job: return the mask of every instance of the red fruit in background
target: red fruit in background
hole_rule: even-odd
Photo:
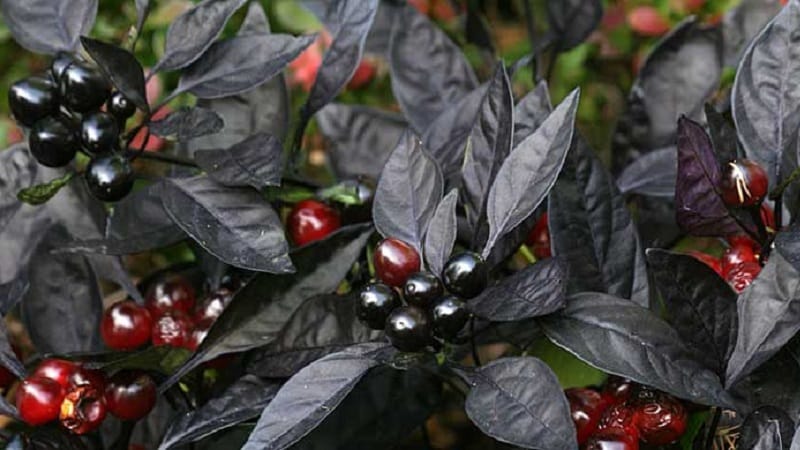
[[[151,338],[153,346],[161,346],[184,347],[187,343],[193,328],[193,324],[187,315],[180,311],[174,311],[163,315],[153,323]]]
[[[145,139],[147,136],[148,131],[147,127],[142,127],[136,134],[128,147],[132,150],[139,150],[145,143]],[[150,135],[144,148],[145,151],[156,151],[161,150],[164,146],[166,141],[162,138],[151,134]],[[160,120],[164,118],[172,111],[169,106],[165,106],[152,115],[152,120]]]
[[[374,63],[362,59],[362,60],[357,67],[353,75],[347,85],[347,88],[351,90],[357,90],[366,87],[374,78],[377,71]]]
[[[203,341],[207,335],[209,330],[208,328],[194,328],[187,338],[184,347],[192,351],[195,351]]]
[[[67,393],[60,407],[59,422],[68,430],[75,434],[81,435],[96,430],[102,423],[106,416],[107,411],[104,396],[104,391],[93,386],[87,385],[83,385],[74,388]]]
[[[636,437],[638,440],[638,431],[634,424],[634,410],[628,403],[620,403],[609,408],[603,413],[598,424],[598,430],[610,429],[620,429],[625,430],[628,435]]]
[[[724,169],[724,173],[720,183],[720,189],[723,200],[728,206],[741,207],[752,206],[760,203],[766,196],[768,192],[768,177],[766,171],[757,163],[753,161],[745,159],[730,162]]]
[[[609,428],[599,431],[588,440],[583,450],[639,450],[639,443],[637,437],[628,434],[627,430],[615,428]]]
[[[211,294],[195,307],[194,320],[197,327],[210,327],[222,313],[227,305],[231,300],[233,295],[232,291],[226,288],[221,288]]]
[[[612,405],[620,404],[625,402],[631,397],[636,383],[618,376],[610,375],[603,386],[602,393],[607,399],[608,403]]]
[[[306,92],[310,91],[315,81],[320,65],[321,67],[323,56],[323,44],[326,39],[323,32],[316,41],[309,46],[288,65],[289,73],[288,80],[289,86],[299,86]]]
[[[753,262],[745,262],[732,267],[725,273],[725,279],[737,293],[740,293],[751,284],[753,280],[757,277],[761,270],[761,266],[757,263]]]
[[[58,383],[51,379],[38,376],[32,376],[23,380],[16,393],[16,405],[21,419],[30,425],[41,425],[56,419],[59,415],[61,404],[65,395],[65,389]]]
[[[650,400],[638,403],[635,408],[633,421],[639,432],[639,436],[642,441],[651,445],[667,445],[680,439],[686,430],[688,415],[682,403],[678,400],[666,394],[661,394]]]
[[[402,286],[412,274],[420,270],[421,263],[420,256],[414,247],[401,240],[393,238],[388,238],[383,240],[376,246],[373,258],[376,274],[379,279],[389,286],[398,287]]]
[[[108,347],[117,350],[133,350],[146,344],[150,339],[152,324],[152,318],[149,310],[129,299],[115,304],[105,311],[101,323],[101,336]]]
[[[607,406],[606,400],[602,397],[600,393],[594,390],[586,388],[573,388],[565,390],[565,394],[569,402],[570,408],[571,416],[576,428],[578,441],[579,445],[583,445],[586,441],[596,430],[602,414]]]
[[[661,16],[659,12],[655,7],[649,6],[637,6],[629,12],[627,17],[628,23],[633,31],[641,35],[653,37],[660,36],[666,33],[670,28],[670,24],[665,18]]]
[[[296,204],[292,209],[287,220],[287,228],[291,239],[295,245],[300,246],[323,239],[341,227],[341,220],[338,211],[324,203],[316,200],[305,200]]]
[[[114,375],[109,382],[105,391],[105,399],[108,412],[123,420],[137,420],[142,418],[150,412],[156,403],[156,385],[148,375],[140,372],[130,371],[122,371]]]
[[[76,363],[67,360],[51,358],[52,359],[46,359],[39,363],[35,370],[31,373],[30,377],[40,377],[52,380],[59,384],[63,389],[67,389],[69,387],[70,379],[73,374],[79,367]]]
[[[757,260],[757,257],[750,245],[736,245],[738,246],[733,246],[725,251],[721,259],[723,273],[727,274],[733,267],[743,263],[751,262],[756,264]]]
[[[705,4],[707,0],[683,0],[683,4],[686,11],[691,12],[695,12],[701,9]]]
[[[162,278],[149,287],[145,300],[145,305],[149,311],[153,319],[156,319],[162,315],[169,312],[178,311],[185,313],[191,313],[195,305],[195,290],[191,283],[184,277],[179,275],[174,274]]]
[[[689,253],[689,254],[700,261],[706,264],[721,276],[723,272],[721,260],[705,253],[697,251],[693,251]]]
[[[548,220],[548,216],[545,212],[537,221],[533,229],[526,240],[526,244],[531,247],[534,255],[537,259],[544,259],[552,256]]]

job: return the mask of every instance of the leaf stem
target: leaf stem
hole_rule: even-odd
[[[177,165],[194,168],[198,168],[198,166],[193,160],[189,158],[185,158],[173,155],[166,154],[155,152],[145,152],[135,155],[144,159]]]
[[[471,351],[474,362],[477,367],[482,365],[480,357],[478,353],[476,344],[475,335],[475,316],[471,316],[469,325],[470,331],[470,343]]]
[[[770,200],[777,201],[782,197],[785,190],[795,181],[800,177],[800,166],[791,172],[789,176],[782,181],[770,192],[768,197]]]
[[[711,421],[706,440],[704,448],[707,450],[713,450],[714,443],[714,439],[716,436],[716,431],[718,426],[721,419],[722,409],[718,407],[715,407],[713,416]]]

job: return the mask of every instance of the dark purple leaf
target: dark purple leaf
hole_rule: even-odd
[[[185,69],[176,90],[169,97],[174,97],[180,93],[188,92],[200,98],[211,99],[232,96],[245,92],[269,80],[280,73],[284,68],[315,40],[314,35],[297,37],[270,33],[269,35],[252,35],[236,37],[214,43],[201,58]]]
[[[488,24],[482,16],[477,8],[467,5],[466,16],[464,20],[464,32],[467,42],[476,46],[490,54],[494,54],[495,50]]]
[[[411,124],[417,132],[421,133],[429,127],[440,114],[455,107],[460,99],[478,86],[476,77],[461,51],[446,35],[411,5],[405,5],[395,13],[388,56],[391,74],[392,90],[394,95]]]
[[[376,228],[385,237],[393,237],[404,241],[421,251],[423,246],[423,237],[428,224],[443,194],[443,182],[441,173],[432,158],[426,153],[417,137],[410,131],[403,136],[385,164],[377,185],[373,207],[373,215]]]
[[[543,319],[539,322],[547,336],[555,343],[589,364],[608,373],[625,377],[667,392],[677,397],[703,404],[719,406],[731,406],[732,400],[721,384],[719,377],[696,361],[675,330],[649,310],[627,300],[605,294],[588,292],[574,295],[568,298],[566,310]]]
[[[557,48],[561,51],[567,51],[582,43],[599,24],[603,15],[603,5],[601,0],[548,0],[547,5],[548,17],[551,29],[557,36]]]
[[[0,315],[5,316],[21,299],[25,294],[29,288],[29,283],[26,275],[19,274],[21,275],[7,283],[0,284]]]
[[[251,186],[257,189],[262,189],[268,186],[280,186],[283,167],[283,148],[280,142],[273,136],[266,133],[258,133],[251,136],[227,149],[211,150],[199,150],[195,152],[195,160],[200,167],[207,172],[209,177],[221,184],[228,186]]]
[[[671,198],[675,196],[676,180],[678,176],[677,169],[677,151],[675,147],[668,147],[643,154],[626,167],[620,174],[616,183],[620,192],[627,195],[634,194],[656,197]]]
[[[435,274],[440,274],[444,266],[450,257],[457,237],[457,215],[458,191],[453,189],[440,201],[428,225],[423,248],[425,260],[427,261],[429,270]]]
[[[47,54],[53,54],[59,51],[73,52],[77,49],[80,36],[87,34],[91,29],[96,19],[98,4],[98,0],[3,0],[0,4],[0,12],[13,37],[20,45],[33,52]]]
[[[25,368],[16,355],[9,342],[8,333],[4,320],[0,325],[0,365],[7,369],[18,378],[24,378],[27,373]]]
[[[513,145],[515,147],[542,125],[552,110],[552,105],[549,93],[547,81],[540,81],[535,88],[523,97],[517,104],[514,109],[514,134]]]
[[[781,256],[799,272],[800,272],[800,224],[792,224],[779,232],[776,236],[774,242],[775,248]]]
[[[771,255],[768,262],[754,282],[739,295],[737,305],[739,324],[736,345],[728,363],[726,379],[727,385],[731,386],[758,367],[779,351],[800,329],[800,273],[789,264],[778,252]]]
[[[532,357],[510,357],[498,359],[465,375],[471,386],[465,405],[466,412],[472,422],[486,434],[502,442],[529,449],[574,450],[578,448],[575,429],[567,400],[554,373],[544,362]]]
[[[164,70],[175,70],[187,66],[202,56],[211,46],[223,30],[225,25],[234,12],[245,4],[247,0],[204,0],[182,14],[171,23],[167,31],[164,54],[153,68],[153,72]]]
[[[734,127],[723,114],[719,112],[710,104],[706,104],[705,109],[705,113],[708,124],[708,129],[713,145],[715,154],[721,166],[725,165],[729,162],[738,158],[738,138]]]
[[[796,87],[796,81],[800,71],[800,53],[797,49],[800,42],[800,35],[796,31],[800,25],[800,3],[792,0],[755,38],[745,52],[739,66],[731,95],[732,111],[740,139],[748,157],[760,163],[767,171],[772,183],[785,176],[797,166],[794,144],[800,122],[800,116],[796,113],[800,106],[800,92]],[[787,158],[792,164],[786,164]],[[793,155],[784,156],[787,152]]]
[[[759,33],[782,8],[782,0],[743,0],[725,14],[723,21],[723,30],[725,49],[725,64],[732,67],[737,66],[744,51],[753,38]]]
[[[39,171],[39,166],[36,161],[30,154],[25,145],[19,144],[0,152],[0,231],[4,228],[24,205],[17,198],[17,193],[24,188],[36,184]]]
[[[701,125],[683,116],[679,121],[678,132],[678,177],[675,196],[677,222],[686,233],[699,236],[721,236],[744,233],[742,225],[726,206],[718,190],[722,174],[721,169],[714,154],[710,139]]]
[[[728,359],[735,345],[737,330],[736,294],[729,285],[704,263],[691,256],[655,249],[648,249],[647,256],[653,278],[661,293],[668,320],[686,343],[692,347],[696,354],[706,366],[720,375],[724,374]]]
[[[488,257],[497,241],[531,215],[553,186],[564,162],[574,130],[574,124],[579,98],[579,90],[571,93],[548,117],[537,130],[517,146],[500,168],[489,192],[487,207],[487,216],[489,227],[489,236],[482,252],[484,258]]]
[[[151,4],[150,0],[135,0],[136,9],[137,15],[136,27],[137,33],[141,33],[145,21],[148,16],[151,9]]]
[[[314,429],[329,415],[333,412],[367,372],[380,363],[373,354],[387,350],[387,343],[373,343],[355,346],[338,353],[329,355],[307,366],[286,382],[269,405],[265,408],[243,450],[279,450],[288,448]]]
[[[141,110],[146,112],[150,109],[146,98],[144,73],[141,65],[133,54],[123,48],[83,36],[81,40],[83,46],[117,90]]]
[[[543,260],[525,268],[489,287],[476,298],[469,300],[468,305],[471,312],[480,317],[492,321],[515,321],[542,316],[556,312],[565,306],[568,276],[568,267],[562,260],[556,257]]]
[[[216,183],[205,176],[196,176],[188,179],[170,179],[163,185],[162,198],[164,207],[173,221],[206,250],[230,265],[250,270],[274,273],[289,273],[293,271],[292,263],[288,256],[289,247],[285,237],[280,219],[272,207],[254,190],[243,188],[229,188]]]
[[[790,450],[791,441],[795,431],[795,422],[786,412],[774,406],[770,405],[761,407],[747,415],[739,430],[739,437],[736,448],[744,450]]]
[[[407,124],[400,115],[358,105],[330,104],[321,110],[316,117],[317,123],[321,133],[328,143],[328,154],[334,171],[339,178],[351,178],[365,175],[377,180],[392,151],[407,128]]]
[[[200,107],[185,107],[177,110],[168,114],[165,118],[149,123],[149,130],[158,137],[171,138],[178,141],[185,141],[197,137],[216,133],[223,129],[224,123],[222,119],[215,111]]]

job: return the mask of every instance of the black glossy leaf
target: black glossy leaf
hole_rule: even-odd
[[[800,114],[796,114],[800,106],[800,91],[796,81],[800,72],[800,35],[796,31],[800,25],[800,2],[790,1],[751,43],[745,52],[739,65],[731,96],[732,113],[740,139],[748,157],[760,163],[767,171],[773,184],[780,177],[786,176],[797,165],[794,144],[800,122]],[[791,160],[791,165],[786,167],[786,159]]]
[[[249,356],[246,371],[260,376],[273,378],[290,377],[311,362],[331,353],[340,351],[347,347],[379,339],[382,334],[366,327],[355,315],[355,296],[323,295],[308,299],[295,311],[280,331],[273,342],[252,352]]]
[[[164,185],[162,191],[164,208],[176,224],[205,249],[230,265],[250,270],[274,273],[289,273],[293,271],[292,263],[288,256],[289,245],[285,237],[280,219],[270,204],[255,191],[247,188],[232,188],[221,186],[205,176],[196,176],[188,179],[170,179]]]
[[[269,405],[265,408],[243,450],[278,450],[288,448],[319,425],[344,399],[368,371],[380,363],[373,354],[387,350],[388,345],[384,343],[374,343],[355,346],[338,353],[333,354],[311,363],[286,382]]]
[[[209,99],[231,96],[245,92],[269,80],[278,74],[307,47],[316,39],[314,35],[298,37],[276,34],[250,35],[232,38],[214,43],[201,58],[185,69],[176,90],[169,97],[173,97],[180,93],[188,92],[200,98]]]
[[[737,304],[739,323],[736,345],[728,363],[726,381],[729,386],[735,383],[771,357],[800,330],[800,273],[778,253],[771,255],[768,262],[754,282],[740,294]]]
[[[489,191],[487,207],[487,218],[489,226],[489,236],[482,252],[484,258],[488,257],[497,241],[505,234],[511,231],[531,215],[553,186],[564,162],[573,136],[575,117],[579,100],[579,90],[571,93],[548,117],[537,130],[519,144],[501,166]]]
[[[745,414],[764,405],[770,405],[778,407],[786,411],[792,417],[797,417],[800,412],[800,399],[795,394],[800,388],[800,366],[792,351],[792,341],[787,346],[749,375],[745,377],[729,390],[736,398],[739,406],[739,412]]]
[[[458,47],[448,38],[446,34],[410,5],[405,5],[395,12],[388,57],[391,75],[392,90],[405,115],[418,133],[425,131],[441,113],[456,106],[460,99],[478,86],[477,78]]]
[[[334,292],[353,264],[361,254],[368,239],[374,231],[371,225],[363,224],[344,227],[325,239],[297,249],[291,254],[297,271],[290,275],[259,274],[237,293],[234,298],[213,326],[193,357],[178,371],[163,384],[162,388],[170,386],[181,377],[203,362],[211,360],[223,354],[245,351],[266,345],[275,340],[294,312],[308,299],[315,296]]]
[[[148,111],[149,107],[146,97],[144,72],[142,66],[131,52],[120,47],[83,36],[81,40],[82,45],[115,87],[119,91],[138,108],[143,111]]]
[[[334,98],[348,82],[358,66],[361,59],[367,34],[372,24],[379,4],[379,0],[336,0],[327,5],[335,22],[335,32],[331,45],[326,51],[305,105],[302,111],[305,118],[309,118]]]
[[[441,172],[432,158],[427,154],[418,138],[409,130],[399,141],[382,170],[375,193],[373,208],[373,215],[376,228],[385,237],[393,237],[404,241],[421,251],[423,244],[423,237],[429,222],[443,193],[443,182]]]
[[[495,285],[488,288],[476,298],[469,300],[468,307],[477,316],[492,321],[514,321],[537,317],[553,313],[565,306],[568,276],[568,267],[564,261],[556,257],[542,260],[519,271]]]
[[[751,41],[770,21],[782,8],[783,0],[743,0],[725,14],[723,21],[723,30],[725,50],[725,65],[734,66],[738,65],[743,52]]]
[[[678,176],[677,161],[677,151],[675,147],[669,147],[648,152],[637,158],[622,171],[617,179],[617,185],[620,192],[627,195],[633,194],[665,198],[671,198],[675,195],[676,181]]]
[[[699,121],[702,117],[704,103],[717,88],[722,72],[722,39],[720,29],[703,25],[695,19],[691,18],[682,22],[660,41],[644,62],[629,94],[628,109],[620,119],[614,138],[614,174],[641,154],[650,150],[674,145],[677,129],[677,121],[682,114]]]
[[[440,201],[428,225],[423,248],[425,260],[427,261],[429,270],[435,274],[440,274],[444,266],[450,257],[457,237],[457,215],[458,191],[453,189]]]
[[[461,168],[462,203],[468,223],[473,231],[473,247],[477,247],[484,236],[486,203],[489,190],[502,164],[511,151],[513,127],[513,99],[509,80],[503,63],[499,63],[496,67],[493,77],[489,83],[479,111],[468,138],[468,145]]]
[[[272,135],[265,133],[256,133],[227,149],[199,150],[195,152],[195,160],[200,167],[207,172],[209,177],[221,184],[228,186],[251,186],[257,189],[262,189],[268,186],[280,186],[283,167],[283,148],[280,141]]]
[[[729,211],[718,191],[722,175],[722,171],[714,154],[710,139],[701,125],[683,116],[679,121],[678,130],[678,177],[675,196],[677,222],[686,233],[701,236],[721,236],[744,233],[743,224]]]
[[[161,137],[174,139],[178,141],[185,141],[197,137],[216,133],[223,129],[224,125],[223,119],[213,110],[200,107],[182,108],[170,113],[161,120],[150,122],[149,127],[150,131],[154,134]]]
[[[774,242],[775,248],[785,260],[789,263],[800,273],[800,224],[792,224],[779,232],[776,236]]]
[[[719,112],[710,104],[706,104],[705,109],[705,113],[708,124],[708,129],[713,145],[715,154],[719,163],[722,166],[733,160],[738,159],[738,138],[734,127],[723,114]]]
[[[6,24],[15,40],[22,46],[31,51],[46,54],[53,54],[59,51],[73,52],[77,49],[80,36],[88,33],[96,19],[98,4],[98,0],[63,0],[59,1],[45,0],[3,0],[0,4],[0,11]]]
[[[551,29],[557,36],[557,48],[561,51],[568,51],[583,42],[600,23],[603,13],[602,0],[548,0],[547,5],[548,17]]]
[[[465,405],[466,413],[474,424],[486,434],[502,442],[529,449],[550,450],[578,450],[576,435],[567,400],[554,373],[544,362],[532,357],[511,357],[499,359],[468,373],[466,377],[471,386]]]
[[[748,450],[789,450],[795,429],[795,422],[787,413],[779,408],[770,405],[761,407],[747,415],[739,430],[739,438],[737,442],[737,449]]]
[[[514,133],[513,146],[515,147],[542,125],[552,110],[552,105],[549,93],[547,82],[543,80],[538,83],[535,88],[523,97],[517,104],[514,109]]]
[[[399,115],[364,106],[339,104],[335,103],[325,107],[316,116],[318,127],[328,143],[329,158],[335,172],[339,178],[350,178],[365,175],[377,180],[391,152],[396,146],[407,127],[405,120]]]
[[[645,307],[649,302],[649,294],[644,249],[638,236],[635,225],[624,199],[607,170],[580,136],[576,136],[555,188],[551,191],[549,203],[549,218],[553,253],[564,258],[570,267],[569,292],[591,291],[606,292],[619,297],[630,299]]]
[[[725,392],[718,376],[698,363],[675,330],[649,310],[627,300],[601,293],[579,293],[568,298],[566,310],[541,320],[540,324],[548,337],[555,343],[589,364],[611,374],[619,375],[664,391],[681,398],[704,404],[720,406],[731,406],[732,398]]]
[[[273,398],[280,388],[281,384],[275,381],[265,381],[255,376],[246,375],[234,383],[223,392],[195,410],[181,415],[169,425],[163,440],[159,446],[159,450],[165,450],[198,441],[212,434],[240,423],[258,417]]]
[[[167,31],[164,54],[153,68],[153,72],[164,70],[175,70],[187,66],[202,56],[212,45],[215,39],[219,36],[228,20],[247,0],[205,0],[182,14],[171,23]]]
[[[55,226],[46,233],[39,244],[31,260],[31,269],[29,275],[30,286],[22,301],[22,318],[37,350],[43,353],[61,353],[98,351],[104,348],[99,332],[100,323],[103,307],[97,279],[88,262],[83,255],[64,254],[54,255],[50,252],[61,245],[70,238],[64,226]]]
[[[647,256],[653,278],[661,293],[667,315],[667,319],[686,343],[691,346],[707,367],[722,375],[735,344],[737,331],[736,294],[726,282],[704,263],[691,256],[655,249],[648,249]]]

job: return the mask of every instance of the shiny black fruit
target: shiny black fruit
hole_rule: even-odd
[[[32,76],[18,81],[11,85],[8,92],[8,100],[10,109],[15,119],[21,124],[28,127],[32,126],[38,121],[56,113],[58,110],[57,90],[55,84],[48,78],[36,76]]]
[[[360,293],[357,304],[357,315],[362,322],[372,329],[381,330],[385,328],[387,319],[393,310],[401,306],[400,299],[394,290],[390,287],[381,283],[372,283],[363,288]]]
[[[469,252],[463,252],[452,257],[445,266],[442,273],[442,278],[446,289],[451,293],[461,298],[468,299],[476,297],[486,288],[488,281],[488,267],[481,257],[475,253]]]
[[[434,332],[435,335],[445,340],[453,340],[464,327],[469,317],[469,313],[466,308],[464,302],[453,296],[449,296],[441,299],[435,304],[431,310]]]
[[[411,275],[406,282],[403,288],[403,292],[406,302],[412,305],[424,308],[429,308],[443,293],[443,289],[438,278],[429,272],[418,272]]]
[[[431,324],[427,313],[420,308],[412,306],[406,306],[395,309],[390,315],[386,323],[385,332],[388,338],[394,347],[403,352],[420,352],[432,341]]]
[[[87,186],[93,196],[102,201],[112,202],[117,201],[125,197],[132,189],[134,182],[134,177],[133,170],[128,160],[121,156],[113,154],[94,158],[89,164],[84,175]]]
[[[85,150],[90,154],[95,155],[110,152],[117,145],[119,137],[119,127],[116,119],[107,113],[101,111],[84,116],[81,125],[81,142]]]
[[[107,103],[107,111],[117,119],[122,124],[136,112],[136,106],[129,99],[119,92],[114,92]]]
[[[73,112],[83,113],[98,109],[104,104],[111,94],[111,84],[98,69],[84,62],[76,61],[66,67],[59,80],[59,92],[62,103]]]
[[[76,61],[76,59],[74,55],[64,52],[58,52],[54,57],[51,63],[51,67],[50,72],[51,77],[57,85],[61,77],[64,72],[69,65]]]
[[[40,164],[50,167],[61,167],[70,163],[76,154],[79,146],[77,138],[71,128],[55,117],[47,117],[35,123],[31,130],[29,137],[29,148],[31,153]]]

